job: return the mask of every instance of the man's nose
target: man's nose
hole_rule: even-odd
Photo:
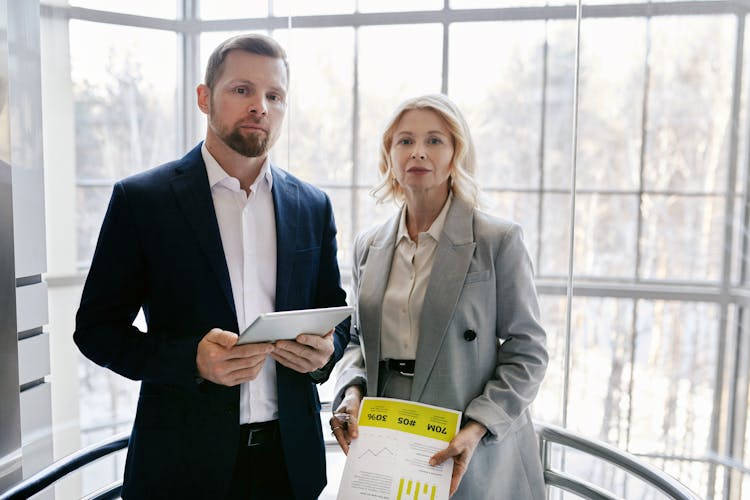
[[[268,110],[267,101],[264,96],[254,96],[248,108],[248,112],[252,114],[261,115],[266,115]]]

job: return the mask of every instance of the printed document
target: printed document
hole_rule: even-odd
[[[351,443],[338,493],[338,500],[374,499],[391,500],[448,500],[454,460],[450,459],[435,467],[429,465],[430,457],[445,448],[459,430],[462,412],[403,400],[365,397],[362,402],[359,418],[359,436]]]

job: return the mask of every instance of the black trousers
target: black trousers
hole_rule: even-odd
[[[246,424],[241,426],[239,448],[231,485],[227,500],[294,500],[281,443],[278,421],[271,421],[258,424]]]

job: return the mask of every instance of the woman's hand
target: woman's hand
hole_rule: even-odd
[[[357,424],[361,401],[363,396],[360,386],[351,386],[346,389],[344,398],[339,406],[334,412],[330,420],[330,424],[333,434],[344,453],[348,454],[350,442],[358,437],[358,424]]]
[[[429,463],[433,466],[439,465],[449,458],[453,458],[454,462],[449,494],[451,496],[455,493],[463,477],[467,470],[476,447],[487,431],[485,426],[471,419],[456,435],[451,441],[446,449],[439,452],[432,456]]]

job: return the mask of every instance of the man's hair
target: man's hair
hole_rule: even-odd
[[[387,124],[380,143],[379,168],[382,181],[370,192],[381,202],[391,199],[400,204],[405,198],[403,189],[398,183],[393,175],[390,157],[390,152],[396,127],[405,113],[412,110],[428,110],[436,113],[444,122],[450,133],[454,149],[449,180],[449,186],[454,195],[463,200],[473,207],[478,207],[482,201],[481,191],[474,177],[476,169],[475,149],[468,125],[458,107],[444,94],[431,94],[408,99],[399,105]]]
[[[287,82],[289,78],[289,66],[286,53],[282,46],[275,40],[268,36],[261,34],[242,34],[228,39],[215,48],[208,60],[205,75],[205,84],[209,89],[213,89],[214,85],[221,75],[223,68],[224,61],[229,53],[234,50],[238,50],[253,54],[279,59],[283,61],[287,75]]]

